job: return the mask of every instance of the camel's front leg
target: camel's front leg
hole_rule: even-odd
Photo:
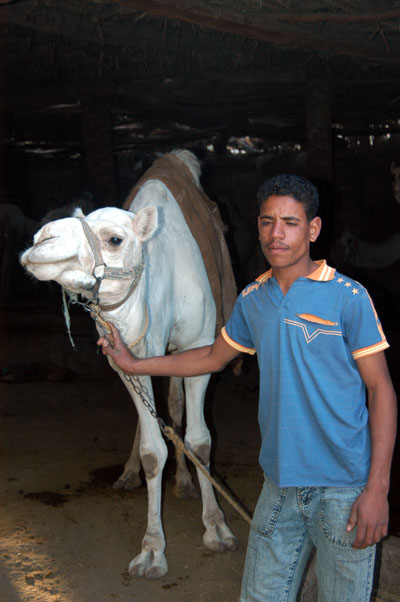
[[[148,477],[145,469],[148,492],[148,511],[146,531],[142,541],[142,550],[137,556],[133,558],[129,565],[129,574],[133,577],[144,577],[150,580],[157,579],[165,575],[168,571],[168,564],[164,553],[165,547],[165,538],[162,527],[161,520],[161,488],[162,470],[152,478]],[[151,466],[153,462],[153,451],[149,454],[146,452],[142,460],[146,465],[146,456],[149,460]]]
[[[134,577],[144,576],[148,579],[156,579],[166,574],[168,570],[167,561],[164,554],[165,546],[165,540],[161,520],[161,488],[162,474],[167,456],[167,448],[162,436],[157,419],[153,416],[143,402],[142,398],[134,390],[131,382],[124,380],[137,409],[140,423],[140,445],[139,449],[141,462],[145,475],[148,491],[148,511],[146,532],[142,542],[142,551],[129,564],[129,573]],[[153,402],[153,392],[150,377],[140,377],[140,383],[145,386],[148,392],[147,401]]]
[[[199,459],[209,469],[211,445],[211,437],[204,418],[204,398],[210,375],[205,376],[185,378],[186,406],[187,425],[185,439],[185,444]],[[221,552],[237,549],[237,540],[227,525],[222,511],[218,505],[212,484],[202,472],[197,469],[203,504],[203,520],[206,530],[203,537],[205,547],[216,552]]]

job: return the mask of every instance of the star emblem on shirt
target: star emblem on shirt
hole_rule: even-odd
[[[359,289],[354,286],[354,283],[347,281],[346,283],[345,278],[341,277],[339,277],[335,280],[342,285],[343,282],[345,287],[350,289],[351,287],[351,292],[355,295],[359,294]]]

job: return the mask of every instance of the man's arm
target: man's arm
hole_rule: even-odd
[[[365,489],[353,505],[347,527],[350,532],[357,524],[357,532],[353,547],[362,548],[375,544],[387,535],[389,518],[388,495],[390,480],[390,471],[396,435],[397,419],[397,401],[387,366],[384,351],[356,360],[362,378],[366,385],[368,393],[369,423],[371,438],[371,463],[368,480]]]
[[[233,348],[219,335],[213,345],[204,346],[175,354],[138,359],[134,357],[122,341],[118,331],[113,325],[109,324],[112,331],[113,346],[111,346],[105,337],[100,337],[97,344],[102,347],[103,354],[108,355],[117,366],[127,374],[158,376],[195,376],[220,371],[240,353]]]

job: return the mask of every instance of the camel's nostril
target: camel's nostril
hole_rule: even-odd
[[[48,241],[53,240],[58,237],[52,236],[46,236],[48,237],[40,238],[36,244],[42,244]]]

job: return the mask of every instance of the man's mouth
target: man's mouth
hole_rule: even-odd
[[[280,252],[287,251],[288,249],[288,247],[273,245],[268,245],[267,248],[269,251],[276,252]]]

